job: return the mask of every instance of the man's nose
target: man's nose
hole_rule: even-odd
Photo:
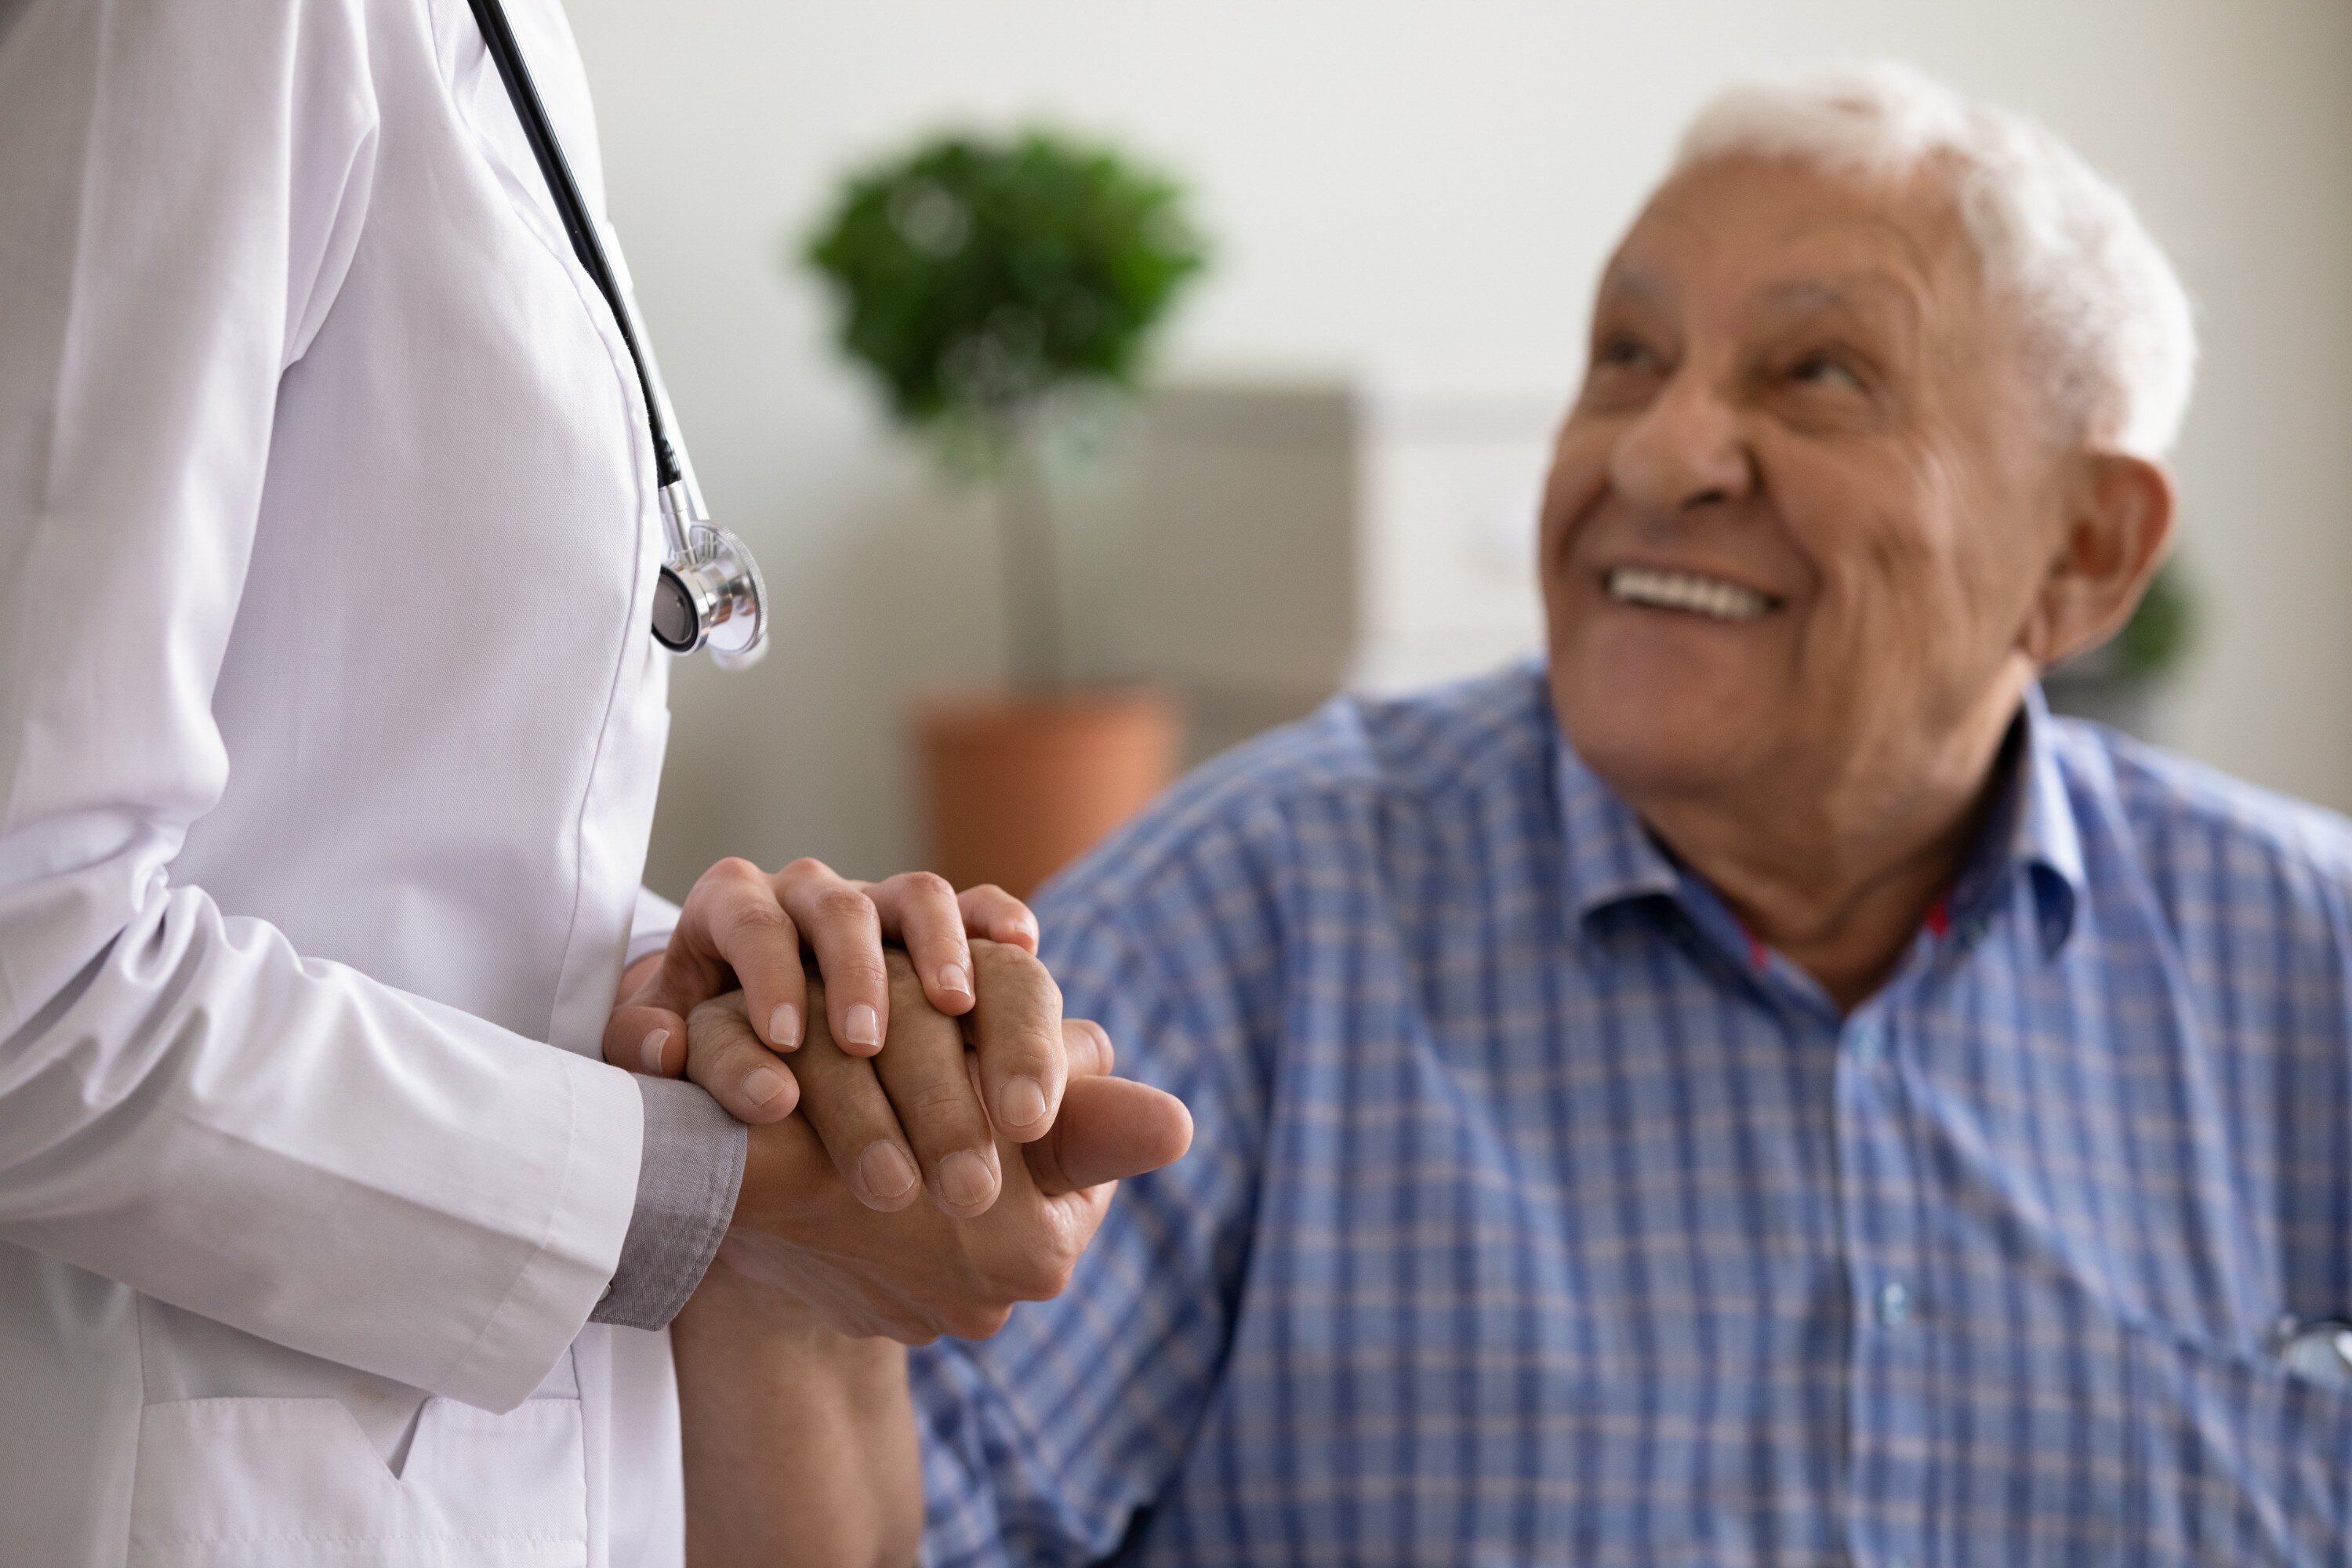
[[[1638,508],[1664,514],[1679,513],[1706,505],[1747,499],[1756,487],[1756,465],[1736,411],[1703,379],[1686,370],[1669,380],[1642,416],[1622,432],[1611,455],[1611,479],[1619,496]]]

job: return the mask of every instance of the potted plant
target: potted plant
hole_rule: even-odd
[[[989,487],[995,501],[1008,626],[1010,689],[931,700],[917,723],[935,866],[959,886],[992,880],[1023,894],[1147,801],[1169,778],[1176,754],[1176,721],[1168,701],[1150,691],[1081,689],[1071,682],[1063,633],[1058,544],[1043,463],[1044,437],[1081,397],[1133,387],[1150,338],[1206,258],[1175,183],[1110,151],[1042,130],[1000,139],[950,133],[849,174],[835,204],[805,245],[804,258],[837,298],[841,348],[871,373],[898,424],[931,445],[955,476]]]
[[[2046,673],[2042,683],[2053,711],[2104,722],[2154,744],[2169,739],[2162,699],[2166,684],[2195,646],[2199,616],[2184,566],[2177,555],[2160,566],[2131,616],[2116,636]]]

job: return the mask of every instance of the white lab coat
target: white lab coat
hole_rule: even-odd
[[[667,722],[664,661],[646,631],[660,539],[641,396],[611,316],[572,253],[464,0],[0,0],[0,1564],[660,1563],[680,1556],[677,1418],[666,1335],[587,1328],[631,1213],[642,1127],[637,1089],[594,1054],[631,931]],[[583,72],[555,0],[509,0],[516,29],[593,210],[603,192]]]

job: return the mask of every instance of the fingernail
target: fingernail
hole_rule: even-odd
[[[774,1100],[785,1089],[787,1081],[783,1074],[773,1068],[761,1067],[751,1073],[744,1081],[744,1092],[755,1107],[764,1108]]]
[[[967,973],[961,965],[951,963],[942,967],[939,972],[938,982],[940,991],[957,994],[971,994]]]
[[[860,1179],[872,1195],[887,1200],[903,1196],[918,1184],[919,1176],[912,1164],[896,1146],[887,1142],[878,1142],[870,1145],[861,1156],[859,1163]]]
[[[863,1046],[876,1046],[879,1044],[878,1018],[875,1007],[861,1004],[851,1007],[846,1014],[845,1033],[847,1043]]]
[[[943,1159],[939,1168],[940,1193],[950,1205],[958,1208],[971,1208],[986,1202],[993,1185],[993,1177],[987,1164],[976,1154],[969,1151],[958,1151]]]
[[[641,1046],[641,1060],[645,1070],[649,1073],[659,1074],[663,1071],[662,1052],[671,1033],[666,1028],[654,1030],[645,1037]]]
[[[1041,1084],[1033,1077],[1018,1076],[1009,1079],[1000,1092],[999,1119],[1006,1126],[1012,1128],[1026,1128],[1044,1117],[1047,1103]]]
[[[793,1004],[785,1003],[777,1005],[772,1011],[769,1024],[769,1041],[774,1047],[790,1050],[800,1044],[800,1021],[798,1009]]]

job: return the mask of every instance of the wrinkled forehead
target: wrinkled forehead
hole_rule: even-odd
[[[1907,336],[1976,332],[1984,325],[1980,268],[1951,197],[1931,172],[1898,181],[1825,174],[1791,162],[1741,156],[1706,163],[1680,173],[1659,189],[1632,225],[1605,271],[1597,300],[1603,313],[1617,305],[1646,306],[1732,331],[1780,320],[1833,313]]]

